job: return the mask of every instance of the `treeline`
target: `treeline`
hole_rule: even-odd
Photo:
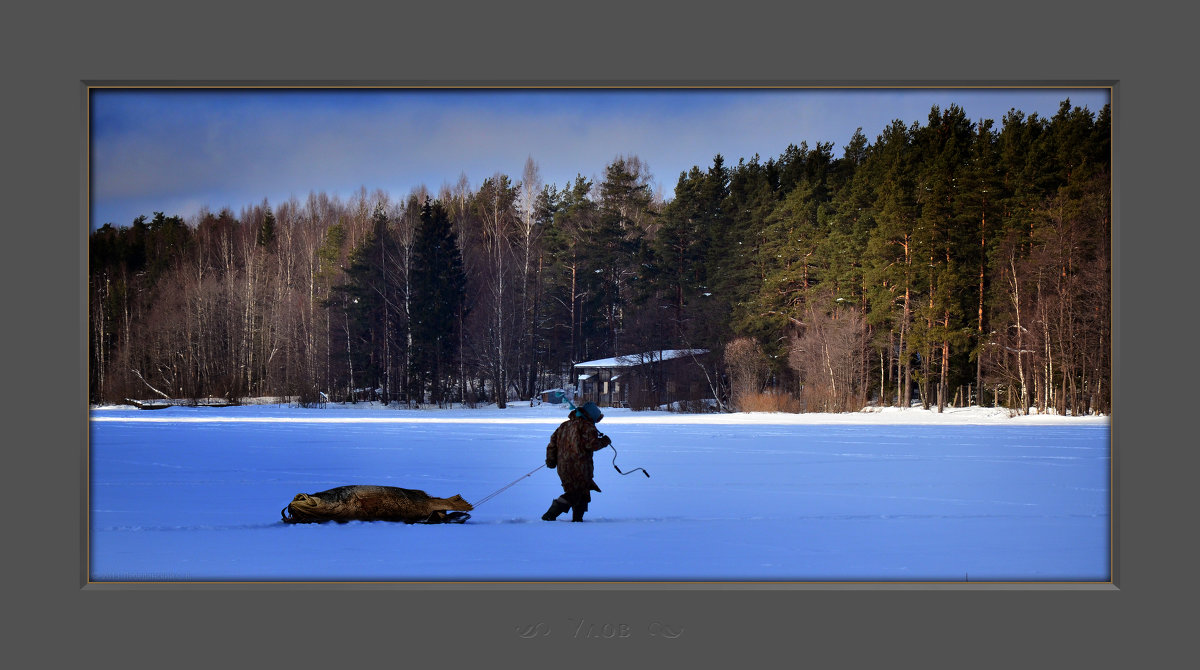
[[[362,190],[345,201],[316,192],[301,201],[202,213],[191,223],[159,213],[122,227],[106,225],[92,234],[90,249],[90,396],[95,403],[156,394],[172,398],[290,396],[309,402],[374,398],[390,403],[509,402],[570,381],[573,362],[656,349],[704,348],[718,355],[699,360],[720,406],[745,409],[856,410],[869,404],[937,406],[976,404],[1073,413],[1108,412],[1110,392],[1110,111],[1072,108],[1066,100],[1052,119],[1010,111],[1001,122],[971,121],[960,107],[932,108],[926,124],[893,122],[870,143],[860,128],[838,158],[829,143],[791,145],[775,159],[745,158],[732,167],[720,156],[681,175],[669,202],[652,190],[649,168],[636,156],[617,156],[594,181],[580,176],[563,186],[543,184],[531,158],[519,180],[498,173],[473,189],[464,177],[434,195],[419,186],[403,198]]]

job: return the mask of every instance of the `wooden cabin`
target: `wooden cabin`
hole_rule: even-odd
[[[698,360],[707,362],[708,350],[658,350],[576,363],[573,367],[576,379],[576,396],[579,403],[591,401],[600,406],[627,407],[638,409],[653,408],[680,401],[698,401],[711,395],[708,383]]]

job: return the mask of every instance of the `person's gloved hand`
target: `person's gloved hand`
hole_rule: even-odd
[[[545,462],[547,468],[551,469],[555,469],[556,467],[556,461],[552,459],[548,458],[547,458]]]
[[[600,434],[600,441],[601,447],[609,446],[612,442],[610,437],[604,434]]]

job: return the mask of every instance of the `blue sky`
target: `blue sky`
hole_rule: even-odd
[[[535,159],[543,182],[565,186],[578,174],[594,179],[618,155],[636,155],[650,168],[655,188],[670,197],[680,173],[695,165],[705,169],[719,152],[729,165],[759,153],[763,160],[779,156],[789,144],[833,142],[837,156],[859,126],[871,142],[894,119],[924,124],[932,106],[960,105],[971,120],[994,119],[998,125],[1009,109],[1052,117],[1063,98],[1094,113],[1110,101],[1109,88],[867,89],[295,89],[96,89],[90,91],[90,225],[128,225],[138,216],[160,211],[190,219],[202,208],[239,210],[267,199],[273,206],[293,196],[303,201],[311,190],[345,198],[362,187],[401,197],[422,183],[434,192],[465,174],[473,187],[499,171],[519,181],[527,156]]]

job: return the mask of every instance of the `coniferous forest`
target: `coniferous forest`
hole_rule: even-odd
[[[678,176],[672,195],[652,192],[650,167],[635,155],[616,156],[597,178],[544,185],[532,157],[519,177],[497,173],[473,188],[464,177],[434,194],[421,185],[402,195],[363,189],[346,200],[313,191],[306,199],[203,212],[190,221],[158,211],[121,226],[104,225],[89,236],[89,394],[93,403],[160,397],[187,399],[286,396],[302,404],[369,399],[406,404],[526,401],[540,390],[570,384],[573,362],[660,349],[707,349],[713,354],[698,359],[719,409],[853,412],[870,405],[989,406],[1077,414],[1111,411],[1111,249],[1110,108],[1092,111],[1063,102],[1052,119],[1011,110],[1002,120],[973,120],[960,107],[932,108],[925,123],[894,122],[871,138],[860,128],[837,157],[831,143],[789,145],[776,157],[714,157]]]

